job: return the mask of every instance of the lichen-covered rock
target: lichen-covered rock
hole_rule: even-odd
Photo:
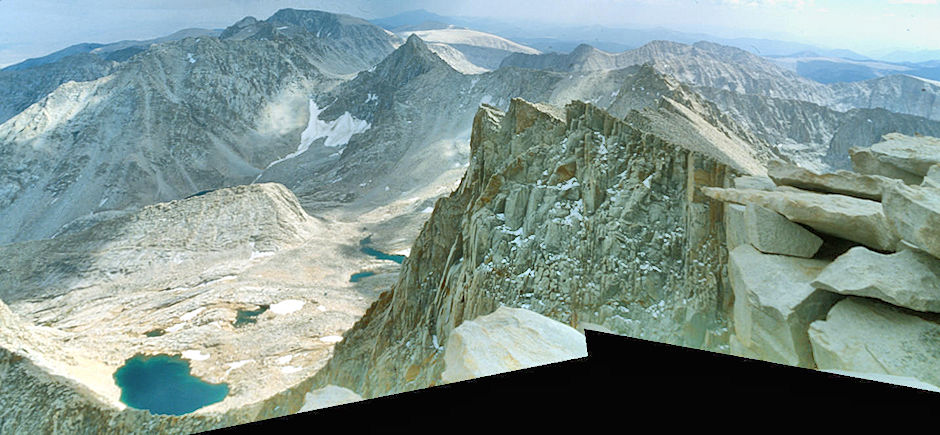
[[[528,310],[504,307],[500,307],[493,313],[470,320],[466,320],[451,333],[444,353],[445,369],[442,373],[442,381],[446,383],[454,382],[583,357],[587,356],[585,337],[574,328]]]
[[[808,331],[818,369],[883,374],[915,378],[933,385],[940,385],[940,352],[940,325],[936,316],[917,316],[910,312],[873,299],[848,297],[835,305],[824,320],[813,322]]]
[[[940,260],[929,255],[906,249],[894,254],[886,255],[873,252],[863,247],[854,247],[839,257],[822,271],[812,283],[814,287],[845,295],[859,296],[875,298],[894,305],[924,312],[940,312]]]
[[[793,188],[765,191],[741,189],[727,189],[706,187],[701,190],[707,196],[718,200],[744,204],[753,204],[762,206],[778,212],[792,221],[806,225],[817,231],[860,243],[878,250],[894,251],[900,239],[885,217],[881,203],[842,195],[814,193]]]
[[[823,317],[840,296],[810,287],[810,282],[827,265],[825,261],[764,254],[748,245],[742,245],[731,251],[729,259],[729,275],[735,296],[734,307],[734,325],[735,335],[741,347],[748,349],[741,356],[756,356],[763,360],[802,367],[814,367],[814,361],[806,332],[810,323]]]
[[[940,188],[913,186],[897,183],[886,190],[883,202],[888,221],[892,224],[898,235],[907,242],[912,243],[935,257],[940,258]]]
[[[882,192],[885,186],[894,182],[894,179],[876,175],[866,175],[844,170],[840,170],[833,173],[818,174],[809,170],[778,160],[771,160],[768,164],[768,175],[776,184],[791,186],[802,189],[827,193],[833,193],[880,201],[882,196]]]
[[[310,392],[305,395],[303,405],[298,412],[305,412],[313,410],[326,408],[355,402],[363,400],[362,397],[349,389],[332,385],[329,385]]]
[[[749,243],[763,253],[787,255],[796,257],[811,258],[818,250],[823,243],[822,239],[801,226],[790,221],[785,217],[774,211],[754,204],[747,204],[745,211],[745,226]]]

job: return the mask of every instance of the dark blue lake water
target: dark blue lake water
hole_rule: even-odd
[[[360,251],[366,254],[382,260],[389,260],[397,263],[402,264],[406,256],[402,255],[394,255],[385,253],[377,250],[367,245],[371,244],[371,235],[360,241]]]
[[[256,317],[261,314],[265,312],[269,309],[269,305],[260,305],[258,309],[254,310],[238,310],[234,324],[235,327],[239,327],[243,326],[247,324],[251,324],[256,323]]]
[[[155,414],[182,415],[223,400],[229,392],[228,384],[211,384],[191,375],[191,368],[189,362],[177,356],[163,355],[148,356],[138,355],[127,360],[124,365],[114,373],[114,379],[122,391],[120,400],[130,407],[147,410]]]

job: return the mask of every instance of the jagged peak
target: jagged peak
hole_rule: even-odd
[[[583,43],[578,45],[575,49],[571,51],[570,56],[573,58],[578,58],[590,55],[596,53],[600,52],[602,51],[588,44]]]
[[[436,69],[441,69],[456,72],[454,69],[429,48],[427,44],[419,37],[413,34],[399,47],[376,66],[372,72],[394,84],[400,85],[407,82],[416,77]]]

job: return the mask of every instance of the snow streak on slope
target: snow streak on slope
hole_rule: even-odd
[[[353,135],[367,131],[371,126],[367,121],[358,119],[346,112],[334,121],[320,121],[319,116],[326,108],[321,110],[312,98],[309,102],[309,109],[310,115],[307,127],[301,134],[301,141],[296,151],[270,163],[266,169],[270,168],[276,164],[296,157],[307,151],[312,143],[321,138],[325,138],[323,146],[330,147],[345,146]],[[261,173],[255,180],[261,177]]]

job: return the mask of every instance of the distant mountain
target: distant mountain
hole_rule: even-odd
[[[45,56],[26,60],[17,64],[11,65],[2,69],[10,71],[23,70],[58,61],[69,56],[82,53],[92,53],[110,60],[109,55],[116,52],[122,51],[126,54],[130,50],[138,53],[153,44],[179,40],[189,37],[212,36],[218,36],[222,31],[215,30],[192,28],[178,31],[166,36],[147,40],[128,40],[105,44],[97,43],[87,43],[77,44]]]
[[[397,34],[406,38],[411,35],[416,35],[429,44],[430,48],[446,59],[451,56],[443,46],[450,47],[459,52],[463,59],[479,69],[479,71],[469,69],[461,72],[479,72],[497,69],[505,58],[514,53],[535,54],[542,53],[535,49],[506,39],[495,35],[468,29],[449,27],[449,28],[425,30],[404,31]],[[449,62],[459,70],[456,66],[462,62],[455,58],[455,62]]]
[[[0,70],[0,124],[46,96],[60,85],[69,81],[81,82],[94,80],[111,73],[119,62],[123,62],[148,48],[153,44],[175,41],[190,37],[213,36],[220,34],[221,30],[193,29],[185,29],[163,37],[142,41],[123,41],[107,44],[87,43],[77,44],[43,57],[27,60]]]
[[[940,50],[921,50],[919,51],[894,51],[878,56],[878,58],[885,61],[894,62],[919,63],[940,60]]]
[[[794,73],[778,67],[765,59],[743,50],[702,41],[691,45],[665,41],[654,41],[639,48],[619,53],[608,53],[584,44],[568,54],[549,54],[537,55],[515,54],[505,59],[502,65],[538,69],[547,69],[559,71],[579,72],[618,69],[633,65],[651,63],[660,71],[689,84],[729,90],[742,93],[754,93],[773,97],[790,98],[821,103],[827,100],[828,90],[820,84],[801,78]]]
[[[822,56],[812,52],[803,52],[788,56],[769,57],[770,60],[784,68],[794,71],[801,76],[826,84],[841,82],[850,82],[866,80],[893,74],[906,74],[928,79],[940,79],[940,67],[932,63],[915,64],[911,63],[894,63],[870,60],[852,60],[844,58]]]
[[[296,151],[307,121],[308,96],[328,91],[346,76],[374,65],[401,43],[399,37],[359,19],[283,10],[266,22],[255,21],[251,24],[265,31],[273,29],[272,39],[253,32],[254,37],[234,38],[244,27],[226,29],[222,39],[213,37],[191,38],[155,45],[117,66],[107,75],[92,81],[66,83],[0,126],[0,221],[0,242],[47,238],[71,221],[104,211],[125,209],[183,197],[204,190],[252,182],[270,163]],[[311,27],[322,22],[323,29]]]

